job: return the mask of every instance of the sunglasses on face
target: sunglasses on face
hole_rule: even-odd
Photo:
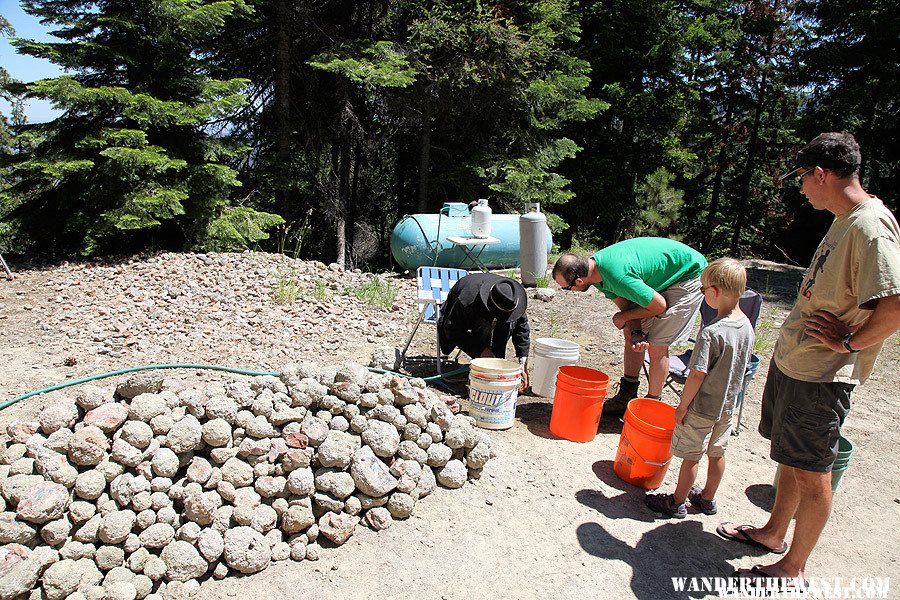
[[[803,178],[810,173],[814,171],[815,171],[816,167],[812,167],[812,168],[806,170],[801,173],[797,176],[797,181],[801,183],[802,183]]]

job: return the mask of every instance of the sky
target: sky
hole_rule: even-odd
[[[17,54],[7,37],[1,37],[0,42],[0,64],[9,72],[10,76],[24,82],[29,82],[44,78],[55,77],[62,74],[62,70],[54,64],[47,61]],[[53,41],[58,40],[48,33],[48,29],[40,24],[39,19],[25,13],[17,0],[0,0],[0,14],[8,20],[15,30],[15,36],[40,41]],[[34,100],[28,100],[25,109],[28,122],[45,122],[51,120],[60,114],[60,111],[53,109],[49,102]],[[10,116],[10,105],[0,99],[0,113]]]

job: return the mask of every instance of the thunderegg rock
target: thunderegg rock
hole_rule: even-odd
[[[126,390],[131,403],[118,402],[97,389],[81,395],[67,408],[43,410],[40,422],[15,421],[6,431],[16,443],[0,446],[0,512],[0,556],[0,598],[34,589],[33,597],[112,598],[181,597],[197,589],[199,576],[226,577],[230,569],[243,573],[257,573],[274,561],[319,559],[318,535],[338,546],[350,539],[360,521],[377,532],[411,515],[418,500],[433,492],[438,483],[455,488],[478,476],[493,453],[488,435],[473,429],[471,418],[452,414],[422,383],[384,376],[371,376],[359,366],[345,365],[339,368],[302,367],[282,381],[272,378],[174,391],[154,387]],[[81,409],[91,416],[76,424]]]
[[[261,533],[249,527],[239,526],[225,532],[223,553],[226,564],[231,568],[245,574],[256,573],[266,568],[271,560],[271,548]]]

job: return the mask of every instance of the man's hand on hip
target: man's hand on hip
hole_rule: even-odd
[[[828,311],[820,310],[815,312],[805,320],[805,333],[819,341],[836,352],[843,353],[849,353],[842,343],[842,339],[849,333],[853,332],[854,329],[846,325],[842,322],[834,315]]]

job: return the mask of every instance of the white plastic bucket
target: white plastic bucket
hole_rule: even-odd
[[[508,429],[513,425],[519,384],[521,377],[521,366],[516,362],[494,358],[479,358],[473,360],[470,367],[469,413],[475,420],[477,426],[487,429]]]
[[[554,338],[539,338],[535,341],[534,348],[535,356],[533,368],[531,372],[531,387],[534,394],[551,399],[555,397],[557,372],[560,366],[575,365],[580,359],[579,345],[575,342]]]

